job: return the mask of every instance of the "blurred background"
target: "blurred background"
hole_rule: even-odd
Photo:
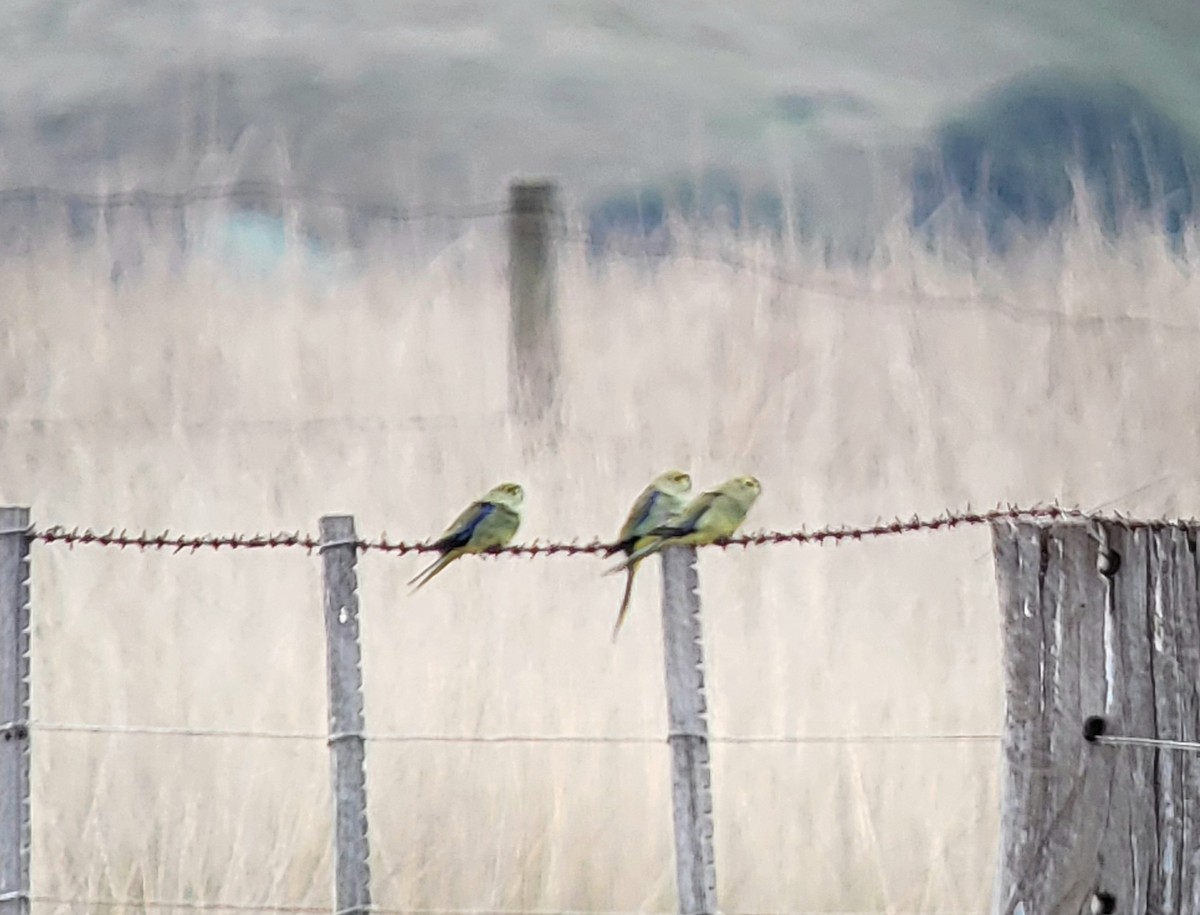
[[[1062,174],[1067,159],[1107,198],[1119,183],[1138,209],[1157,204],[1172,224],[1192,210],[1189,176],[1197,158],[1200,11],[1185,0],[1077,2],[865,2],[832,12],[818,4],[756,1],[733,8],[703,1],[662,10],[623,2],[409,2],[402,6],[363,0],[343,4],[170,2],[136,4],[111,0],[34,1],[11,5],[1,39],[5,71],[0,84],[0,175],[8,186],[45,185],[88,192],[138,186],[167,191],[257,178],[355,195],[366,205],[338,220],[310,204],[306,220],[329,237],[371,221],[370,205],[445,206],[491,200],[513,175],[550,175],[564,182],[598,238],[656,228],[670,208],[698,217],[778,223],[786,216],[805,232],[859,246],[909,202],[913,222],[927,225],[948,197],[962,196],[993,233],[1012,215],[1045,224],[1071,199]],[[30,216],[19,197],[3,209],[18,226]]]
[[[42,0],[9,4],[0,33],[0,503],[31,505],[36,524],[223,533],[315,529],[320,514],[353,512],[363,536],[429,538],[490,484],[514,478],[529,492],[522,541],[611,538],[644,482],[668,466],[688,468],[701,486],[753,472],[765,486],[747,529],[792,529],[1043,500],[1152,516],[1195,515],[1200,318],[1193,180],[1200,157],[1200,8],[1191,2],[707,3],[655,7],[627,2],[377,3]],[[983,913],[989,905],[999,817],[1000,644],[988,531],[978,529],[848,545],[706,550],[699,556],[713,734],[796,739],[792,743],[714,746],[718,888],[724,912]],[[33,718],[94,729],[35,732],[33,883],[37,912],[323,909],[330,902],[330,775],[324,741],[133,735],[105,730],[120,725],[322,733],[326,718],[319,559],[302,551],[177,554],[38,544],[33,548]],[[382,910],[442,912],[671,912],[675,905],[667,747],[657,745],[370,742],[367,747],[374,898]],[[376,735],[664,737],[657,569],[645,568],[621,640],[608,642],[621,586],[595,557],[463,560],[414,598],[403,586],[422,560],[367,553],[360,562],[367,730]],[[552,443],[509,412],[508,182],[527,176],[558,181],[565,219],[556,241],[561,427]]]

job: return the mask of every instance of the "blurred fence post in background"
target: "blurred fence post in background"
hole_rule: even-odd
[[[1003,624],[1006,711],[1003,744],[1001,849],[994,911],[1002,914],[1057,912],[1200,912],[1200,801],[1200,695],[1200,603],[1197,592],[1197,526],[1130,524],[1104,521],[1043,524],[1007,521],[993,524],[993,544]]]
[[[680,915],[716,915],[717,909],[710,764],[698,576],[694,547],[672,547],[662,552],[663,594],[662,611],[669,728],[668,738],[672,756],[672,791],[677,881]]]
[[[552,431],[558,421],[560,356],[557,305],[557,242],[561,227],[556,184],[546,181],[515,181],[510,187],[509,237],[510,325],[509,409],[524,420],[544,421]]]
[[[353,516],[323,516],[320,521],[320,549],[323,562],[325,619],[329,700],[329,742],[331,755],[334,819],[335,912],[344,915],[366,913],[371,904],[365,774],[364,710],[356,569],[358,548]]]
[[[0,509],[0,728],[4,732],[0,748],[0,914],[5,915],[27,915],[30,910],[30,744],[28,723],[30,702],[30,641],[29,544],[30,514],[28,508],[4,507]]]

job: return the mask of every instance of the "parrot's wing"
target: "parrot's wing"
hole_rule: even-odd
[[[704,492],[689,503],[677,517],[667,524],[655,529],[654,534],[660,537],[680,537],[694,532],[697,528],[702,517],[711,509],[714,502],[721,494],[714,492]]]
[[[493,503],[481,502],[474,502],[461,513],[434,544],[438,549],[449,550],[466,546],[480,524],[497,510],[497,506]]]
[[[664,498],[664,494],[656,488],[651,487],[644,491],[635,502],[618,536],[618,544],[623,548],[634,541],[642,534],[646,533],[648,528],[647,523],[658,505]]]

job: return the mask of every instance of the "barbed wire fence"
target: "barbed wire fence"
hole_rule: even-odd
[[[636,735],[404,734],[371,732],[363,721],[355,564],[360,553],[375,552],[398,556],[437,551],[431,542],[359,537],[347,515],[322,519],[322,533],[209,534],[33,527],[27,509],[0,509],[0,669],[0,914],[28,912],[30,903],[96,908],[362,913],[426,912],[432,915],[550,915],[513,909],[382,909],[371,900],[364,754],[370,742],[654,745],[664,741]],[[1105,837],[1121,824],[1094,823],[1078,801],[1121,768],[1150,766],[1154,785],[1171,753],[1200,754],[1200,710],[1121,707],[1120,692],[1171,667],[1168,663],[1122,671],[1128,683],[1111,684],[1103,701],[1076,685],[1112,673],[1105,664],[1095,671],[1095,643],[1068,652],[1041,644],[1050,636],[1037,613],[1064,617],[1101,607],[1103,647],[1111,645],[1120,601],[1146,614],[1152,573],[1170,581],[1178,614],[1196,610],[1195,521],[1144,521],[1053,505],[1007,506],[851,526],[757,532],[719,542],[717,548],[839,544],[969,527],[991,528],[1006,619],[1007,718],[1004,733],[905,734],[709,735],[695,550],[676,548],[663,553],[664,656],[675,811],[676,872],[680,915],[717,915],[709,746],[713,745],[990,742],[1004,746],[1005,816],[997,907],[1005,913],[1049,911],[1068,891],[1097,912],[1113,912],[1116,899],[1146,898],[1145,875],[1113,875],[1100,867],[1050,867],[1067,839],[1078,840],[1085,826]],[[329,734],[31,720],[29,698],[29,551],[32,546],[153,550],[179,554],[227,550],[300,549],[319,555],[325,571],[325,610],[331,728]],[[330,908],[223,901],[82,899],[37,895],[30,886],[29,736],[37,731],[224,740],[324,741],[329,744],[335,783],[335,897]],[[562,243],[592,245],[591,236],[566,231],[553,184],[517,182],[508,200],[455,209],[392,206],[305,187],[239,182],[175,192],[134,190],[87,196],[39,186],[0,191],[0,205],[56,204],[102,210],[133,207],[176,210],[205,201],[289,201],[352,209],[390,221],[508,219],[512,329],[511,410],[527,419],[555,422],[556,268]],[[684,259],[847,300],[941,309],[996,309],[1017,320],[1200,333],[1200,328],[1135,316],[1098,317],[1049,311],[981,294],[951,295],[916,289],[882,296],[867,290],[818,284],[734,252],[674,250],[646,256]],[[1185,805],[1158,797],[1145,809],[1155,822],[1138,824],[1147,843],[1171,833],[1200,835]],[[492,551],[524,558],[610,556],[614,545],[595,539],[587,542],[527,543]],[[1176,651],[1169,660],[1182,670],[1200,654],[1200,631],[1175,619],[1177,641],[1156,640],[1145,649],[1147,658]],[[1154,848],[1187,862],[1194,839],[1155,843]],[[1031,705],[1032,689],[1064,689],[1067,700]],[[1033,778],[1047,779],[1062,792],[1031,790]],[[600,910],[559,915],[628,915]],[[1160,694],[1180,693],[1181,683],[1168,683]],[[833,915],[828,913],[777,912],[769,915]],[[1130,751],[1149,751],[1144,758],[1130,762]],[[1170,780],[1168,788],[1182,794],[1185,784]]]
[[[70,530],[60,526],[39,529],[29,525],[27,511],[8,509],[17,516],[0,534],[30,544],[166,551],[189,554],[202,550],[300,549],[319,554],[326,565],[326,617],[329,642],[331,733],[141,726],[14,719],[4,730],[18,742],[37,732],[243,740],[326,741],[334,754],[353,740],[361,745],[374,742],[482,744],[661,745],[664,740],[632,735],[475,735],[370,733],[359,721],[357,730],[344,731],[336,713],[348,703],[361,708],[361,679],[358,674],[357,605],[353,591],[352,556],[370,551],[396,555],[437,551],[432,543],[358,539],[350,518],[322,519],[323,538],[297,532],[265,535],[181,535]],[[700,651],[698,588],[676,588],[664,598],[664,625],[670,620],[685,630],[676,639],[666,638],[684,658],[667,677],[676,694],[671,705],[690,704],[692,715],[674,715],[667,743],[690,742],[672,750],[687,765],[675,775],[696,797],[686,808],[705,811],[705,822],[682,823],[680,868],[690,864],[690,872],[679,878],[703,896],[698,900],[681,899],[681,911],[716,912],[707,747],[712,744],[751,745],[886,743],[997,742],[999,734],[866,734],[860,735],[708,736],[704,713],[703,658],[686,656]],[[352,848],[355,840],[366,836],[366,795],[361,757],[341,769],[334,758],[338,819],[355,827],[336,839],[338,880],[336,913],[412,911],[377,907],[370,903],[366,847]],[[718,547],[796,544],[828,544],[985,524],[1009,517],[1064,518],[1080,514],[1054,506],[953,513],[930,519],[917,518],[860,528],[839,526],[814,531],[762,532],[724,541]],[[84,899],[28,893],[28,901],[70,906],[120,907],[126,905],[154,909],[311,912],[327,910],[318,907],[206,901]],[[591,556],[612,554],[614,546],[595,539],[587,544],[524,544],[493,551],[515,557]],[[479,915],[500,910],[423,910],[440,915]],[[696,575],[691,555],[682,573]],[[575,915],[617,915],[592,911]],[[341,563],[331,574],[330,560]],[[352,635],[349,652],[343,643]],[[518,915],[540,915],[528,910]]]
[[[637,735],[414,734],[372,733],[363,722],[356,565],[360,553],[377,552],[395,556],[436,550],[431,543],[359,539],[350,516],[323,517],[320,533],[188,535],[82,531],[32,526],[27,508],[0,508],[0,674],[4,684],[0,756],[0,905],[19,912],[32,903],[91,908],[361,913],[417,912],[432,915],[550,915],[536,910],[388,908],[371,903],[364,757],[368,743],[541,744],[650,746],[664,741]],[[330,715],[329,733],[30,720],[29,710],[30,547],[35,544],[50,547],[155,550],[187,555],[202,550],[302,549],[318,555],[323,565]],[[327,742],[334,772],[336,896],[331,907],[229,901],[79,898],[34,893],[28,881],[32,823],[29,809],[30,735],[40,732],[234,740]],[[1044,690],[1047,671],[1019,676],[1013,671],[1033,645],[1007,645],[1008,712],[1005,733],[709,735],[695,548],[665,550],[662,610],[674,805],[677,879],[680,915],[717,915],[709,746],[911,743],[993,743],[1005,747],[1008,780],[1045,771],[1057,758],[1092,746],[1200,756],[1200,741],[1114,733],[1105,716],[1087,715],[1072,741],[1054,751],[1029,739],[1042,715],[1047,731],[1061,728],[1079,708],[1044,708],[1031,717],[1014,716],[1014,696],[1035,682]],[[1172,541],[1192,544],[1192,591],[1178,602],[1181,610],[1196,612],[1195,522],[1171,520],[1142,521],[1050,505],[956,512],[860,527],[832,526],[812,531],[764,531],[722,541],[712,547],[826,546],[980,526],[990,527],[996,546],[1002,605],[1045,637],[1044,621],[1030,610],[1031,595],[1008,592],[1034,587],[1046,613],[1079,612],[1072,588],[1112,588],[1122,569],[1134,565],[1133,591],[1162,587],[1162,582],[1139,580],[1133,538],[1142,538],[1142,552]],[[1006,818],[1037,820],[1038,828],[1011,828],[1006,835],[1022,863],[1002,860],[1010,900],[999,910],[1016,914],[1022,899],[1046,881],[1037,877],[1072,805],[1065,800],[1048,810],[1006,794]],[[524,544],[493,551],[510,557],[541,558],[608,555],[614,546],[595,540],[586,544]],[[1118,760],[1110,755],[1103,758],[1098,775],[1066,763],[1061,779],[1072,796],[1080,784],[1097,784]],[[1117,895],[1100,883],[1088,889],[1092,911],[1113,912]],[[1031,547],[1043,558],[1007,577],[1012,551],[1028,553]],[[1060,644],[1054,681],[1081,676]],[[1076,577],[1048,588],[1056,563]],[[768,915],[849,915],[845,913],[794,911]],[[565,915],[633,915],[591,909]],[[1095,575],[1088,583],[1075,580],[1086,567]],[[1097,592],[1084,606],[1106,603]],[[1160,562],[1158,575],[1175,575]],[[1200,655],[1200,630],[1193,648]]]

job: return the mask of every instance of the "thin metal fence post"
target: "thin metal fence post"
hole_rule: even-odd
[[[31,834],[30,801],[30,744],[28,724],[30,701],[30,641],[29,540],[30,514],[28,508],[2,507],[0,511],[0,728],[3,738],[0,742],[0,915],[28,915],[30,908],[30,856]]]
[[[711,779],[698,577],[694,547],[672,547],[662,552],[664,654],[669,726],[668,738],[672,754],[672,791],[677,881],[680,915],[714,915],[718,912],[713,834]]]
[[[510,263],[510,355],[509,390],[510,410],[524,419],[546,421],[553,427],[557,420],[560,357],[557,306],[557,268],[558,190],[552,181],[516,181],[510,187],[509,241]]]
[[[367,811],[366,804],[364,716],[356,568],[357,541],[353,516],[323,516],[320,521],[320,550],[323,562],[325,619],[329,697],[329,732],[334,810],[335,912],[345,915],[366,912],[371,905]]]

